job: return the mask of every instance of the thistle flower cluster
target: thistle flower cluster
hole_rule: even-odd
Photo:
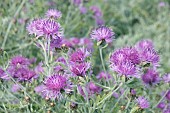
[[[28,24],[27,26],[27,30],[30,35],[35,35],[37,37],[44,37],[46,41],[47,40],[51,39],[50,40],[50,45],[51,45],[50,47],[51,49],[56,48],[60,48],[62,44],[63,30],[60,24],[56,21],[54,20],[57,19],[61,18],[62,15],[60,11],[54,9],[50,9],[46,12],[45,16],[48,18],[41,18],[35,19]]]
[[[133,77],[142,78],[143,82],[147,84],[151,84],[156,83],[159,81],[159,74],[156,70],[156,68],[158,65],[159,61],[159,57],[158,53],[154,50],[153,43],[149,40],[142,40],[135,45],[135,47],[127,47],[120,49],[119,49],[112,53],[112,54],[110,57],[111,68],[116,72],[121,75],[124,75],[128,77]]]
[[[6,72],[3,71],[3,75],[2,78],[5,79],[9,79],[13,78],[17,80],[18,81],[31,81],[33,79],[37,78],[38,76],[37,72],[36,74],[33,68],[32,70],[30,67],[34,62],[31,61],[31,59],[26,58],[22,56],[16,56],[14,57],[10,60],[10,62],[9,66],[6,70]]]

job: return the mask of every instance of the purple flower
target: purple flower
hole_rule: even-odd
[[[136,93],[135,89],[131,89],[130,91],[131,95],[136,95]]]
[[[110,60],[111,64],[111,68],[118,73],[122,75],[132,75],[136,77],[138,69],[136,65],[140,63],[140,59],[138,51],[135,48],[131,47],[127,47],[125,48],[119,49],[115,51],[115,52],[111,54]]]
[[[46,13],[46,17],[48,18],[52,18],[56,19],[61,18],[62,14],[61,12],[55,9],[49,9]]]
[[[113,53],[112,54],[110,58],[110,61],[112,65],[118,65],[125,61],[127,58],[126,54],[125,53],[122,49],[118,49],[120,50],[117,50]]]
[[[114,39],[114,34],[116,34],[112,31],[113,30],[107,27],[103,26],[102,27],[98,27],[98,28],[93,30],[91,34],[91,38],[98,41],[98,42],[101,41],[106,41],[106,43],[111,43],[113,39],[112,40],[112,36]]]
[[[78,38],[71,38],[70,41],[71,41],[73,45],[78,45],[80,41],[80,39]]]
[[[104,25],[104,21],[103,18],[95,17],[94,17],[97,25]]]
[[[22,25],[26,23],[25,22],[26,20],[22,18],[19,18],[18,21],[18,23]]]
[[[33,0],[29,0],[29,1],[32,5],[35,1]]]
[[[85,59],[91,54],[84,48],[80,48],[82,49],[77,49],[75,52],[70,55],[70,61],[73,62],[81,63],[85,61]]]
[[[38,93],[44,98],[46,97],[55,99],[55,98],[59,99],[62,95],[61,96],[61,91],[66,89],[67,85],[67,80],[64,76],[58,75],[53,75],[49,77],[45,80],[44,85],[41,85],[35,88],[35,91]]]
[[[0,68],[0,78],[2,79],[9,80],[10,78],[5,72],[4,70]]]
[[[81,46],[85,46],[86,47],[88,51],[92,51],[93,49],[93,43],[91,39],[89,38],[81,38],[80,41],[79,45]]]
[[[162,112],[165,113],[170,113],[170,109],[166,109]]]
[[[139,64],[140,63],[140,59],[138,51],[133,47],[127,47],[122,49],[124,53],[125,53],[128,60],[129,60],[134,64]]]
[[[142,79],[144,83],[149,84],[157,83],[159,80],[159,74],[153,69],[148,69],[146,73],[142,76]]]
[[[163,81],[166,83],[170,83],[170,73],[163,76]]]
[[[60,48],[62,44],[62,40],[59,36],[57,39],[51,39],[50,44],[50,48],[52,49],[56,48]]]
[[[116,99],[119,98],[119,93],[115,92],[113,92],[112,97],[113,95]]]
[[[53,90],[59,91],[65,88],[66,84],[66,78],[63,76],[58,75],[54,75],[49,77],[48,77],[45,82],[45,86],[46,85],[48,89]]]
[[[10,64],[10,66],[20,67],[21,66],[29,66],[30,64],[30,63],[29,59],[26,58],[22,56],[15,56],[11,59]]]
[[[56,22],[53,20],[45,20],[43,26],[43,31],[46,37],[47,35],[48,39],[51,35],[53,39],[54,38],[55,40],[56,36],[59,37],[63,36],[62,35],[61,28],[60,24]]]
[[[139,64],[140,63],[140,59],[138,51],[134,48],[132,47],[127,47],[125,48],[124,48],[117,50],[111,55],[110,59],[111,63],[114,63],[116,65],[121,64],[121,63],[126,61],[127,60],[134,64]]]
[[[165,2],[159,2],[159,7],[163,7],[167,4]]]
[[[43,29],[44,21],[46,20],[42,19],[36,19],[32,21],[27,25],[27,32],[28,30],[29,34],[33,34],[37,36],[43,36],[44,34]]]
[[[36,69],[34,69],[36,74],[39,74],[44,72],[43,65],[43,63],[41,62],[34,68]]]
[[[149,103],[144,97],[140,96],[140,98],[139,96],[137,100],[136,100],[138,104],[138,106],[142,109],[149,108],[150,104],[149,106]]]
[[[33,79],[33,78],[37,78],[38,77],[35,72],[25,67],[16,68],[14,67],[9,67],[7,71],[8,71],[9,75],[10,75],[14,78],[15,78],[19,81],[29,81]]]
[[[91,95],[90,91],[89,91],[88,87],[83,87],[79,85],[78,84],[77,89],[80,95],[84,97],[84,99],[88,99]],[[86,95],[87,92],[87,97]],[[84,88],[84,89],[83,90],[83,88]],[[85,94],[85,92],[86,92],[86,93]]]
[[[86,14],[87,12],[87,8],[82,6],[82,7],[79,8],[79,9],[82,14]]]
[[[164,109],[166,105],[164,102],[160,102],[157,107],[157,108]]]
[[[91,6],[90,9],[94,14],[94,16],[98,17],[102,17],[102,12],[98,6]]]
[[[88,86],[90,91],[92,94],[99,93],[101,92],[102,88],[101,88],[93,83],[94,82],[89,82]]]
[[[18,92],[21,88],[19,84],[13,84],[11,90],[11,91],[15,93],[16,92]]]
[[[59,59],[58,57],[56,61],[66,65],[66,61],[63,57],[59,57]]]
[[[102,79],[106,79],[104,80],[112,78],[111,77],[111,75],[102,71],[103,72],[101,72],[97,75],[97,79],[101,80]]]
[[[152,40],[146,39],[147,40],[143,40],[139,41],[136,45],[136,48],[139,50],[143,50],[149,48],[151,49],[154,48]]]
[[[54,69],[54,70],[56,73],[63,72],[64,71],[63,67],[59,65],[60,66],[56,66]]]
[[[72,0],[73,4],[79,6],[82,2],[82,0]]]
[[[166,99],[170,101],[170,90],[169,90],[166,95]]]
[[[71,70],[74,75],[79,76],[85,76],[86,72],[88,71],[90,67],[90,63],[73,63],[75,64],[71,64]]]
[[[134,64],[127,60],[127,61],[122,62],[121,64],[116,65],[112,64],[114,65],[111,65],[112,69],[121,75],[130,76],[135,76],[137,71],[137,70]]]
[[[146,48],[148,49],[145,49],[140,53],[142,61],[143,61],[146,62],[144,61],[149,62],[155,64],[157,64],[159,61],[159,56],[155,50],[151,48]]]
[[[73,45],[71,41],[65,38],[63,38],[62,43],[62,45],[67,46],[65,47],[73,48]]]
[[[36,59],[37,60],[34,56],[33,58],[29,59],[30,64],[36,63]]]

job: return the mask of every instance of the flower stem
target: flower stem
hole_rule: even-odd
[[[116,92],[123,84],[122,83],[114,90],[113,90],[115,87],[110,90],[109,94],[107,94],[105,98],[100,101],[97,105],[97,106],[104,102],[104,101],[110,97],[113,93],[114,92]]]
[[[99,47],[100,58],[102,63],[103,68],[106,75],[106,70],[103,58],[102,51],[103,48],[101,47]],[[108,76],[107,75],[107,80],[106,80],[108,83],[110,87],[110,84]]]
[[[168,92],[168,89],[166,92],[162,97],[155,105],[153,108],[157,107],[158,105],[164,98]]]
[[[106,69],[104,64],[102,52],[102,48],[99,47],[100,56],[102,64],[104,71],[105,73],[106,71]]]

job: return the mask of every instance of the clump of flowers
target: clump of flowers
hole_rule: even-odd
[[[9,67],[7,68],[7,72],[11,77],[15,78],[19,81],[31,81],[29,80],[34,79],[38,77],[38,76],[33,69],[30,69],[29,67],[31,64],[30,60],[31,62],[31,60],[26,58],[22,56],[16,56],[11,59]]]
[[[135,112],[135,110],[147,111],[153,109],[160,110],[163,112],[169,112],[170,90],[166,88],[169,86],[169,74],[159,77],[162,74],[158,72],[160,57],[155,49],[151,40],[142,40],[133,46],[129,46],[114,50],[114,52],[109,55],[109,50],[102,53],[102,50],[107,49],[108,45],[112,43],[113,39],[115,38],[115,34],[112,29],[105,26],[101,26],[93,29],[90,35],[91,38],[83,38],[73,37],[69,39],[63,35],[63,30],[58,20],[63,15],[60,11],[53,9],[49,9],[45,14],[45,18],[34,19],[27,26],[27,30],[29,34],[34,36],[35,44],[39,47],[44,58],[38,63],[35,58],[31,59],[21,56],[15,56],[10,59],[7,66],[5,65],[0,68],[0,79],[8,79],[9,81],[0,81],[1,82],[9,82],[10,80],[14,81],[11,91],[22,95],[20,97],[27,96],[26,102],[34,107],[30,111],[35,111],[36,107],[43,107],[42,109],[54,110],[62,108],[67,111],[66,107],[74,107],[75,112],[101,112],[108,112],[108,110],[104,110],[114,103],[109,112],[119,112],[121,108],[123,113],[126,107],[126,112]],[[100,9],[96,6],[92,6],[90,9],[93,13],[94,18],[99,22],[103,15]],[[82,8],[82,13],[85,13],[83,7],[84,1],[80,0],[72,0],[75,6]],[[154,92],[162,88],[168,90],[163,95],[157,94]],[[45,99],[37,98],[31,98],[32,94],[36,95],[37,94]],[[93,43],[91,39],[95,40],[97,42],[97,46]],[[43,102],[44,106],[39,105],[38,101]],[[5,90],[6,90],[6,86],[2,86]],[[147,94],[147,98],[143,96]],[[98,53],[101,56],[98,58]],[[165,83],[162,87],[162,83]],[[18,91],[22,89],[19,93]],[[33,105],[36,103],[36,106]],[[57,107],[53,106],[57,105]]]
[[[121,75],[130,76],[128,75],[132,76],[135,76],[137,72],[137,67],[136,65],[140,63],[140,60],[138,51],[134,48],[124,48],[120,49],[116,51],[111,55],[110,60],[112,69]]]
[[[139,41],[135,46],[136,47],[127,47],[120,49],[117,50],[111,54],[110,59],[111,67],[113,70],[121,75],[129,76],[133,76],[139,78],[140,78],[140,76],[145,83],[155,83],[159,81],[159,74],[155,72],[155,66],[156,68],[159,61],[159,56],[155,50],[154,51],[153,43],[149,40],[141,40],[143,41]],[[143,73],[145,74],[141,77],[141,73]],[[145,64],[149,64],[148,66]],[[152,69],[153,67],[154,69],[154,70]],[[150,65],[152,64],[153,66]],[[150,66],[150,69],[148,69],[149,68]],[[147,66],[147,69],[146,68]],[[144,70],[146,71],[143,71]]]

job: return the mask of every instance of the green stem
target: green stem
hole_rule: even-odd
[[[113,108],[112,108],[110,113],[114,112],[113,111],[113,110],[120,100],[125,94],[128,90],[129,89],[126,89],[123,94],[122,94],[114,105]]]
[[[114,92],[116,92],[123,84],[122,83],[114,90],[112,90],[116,87],[112,88],[113,89],[109,91],[111,92],[101,101],[97,104],[97,106],[104,102],[104,101],[110,97],[113,93]]]
[[[166,92],[158,102],[159,103],[155,104],[155,106],[153,108],[157,107],[158,105],[164,98],[168,92],[168,89]]]
[[[99,47],[100,58],[101,60],[104,71],[106,74],[106,70],[103,58],[102,51],[103,48]],[[107,75],[107,80],[106,80],[108,83],[110,87],[110,84],[108,76]]]
[[[100,56],[102,64],[104,71],[105,73],[106,71],[106,69],[104,64],[102,52],[102,48],[99,47]]]

